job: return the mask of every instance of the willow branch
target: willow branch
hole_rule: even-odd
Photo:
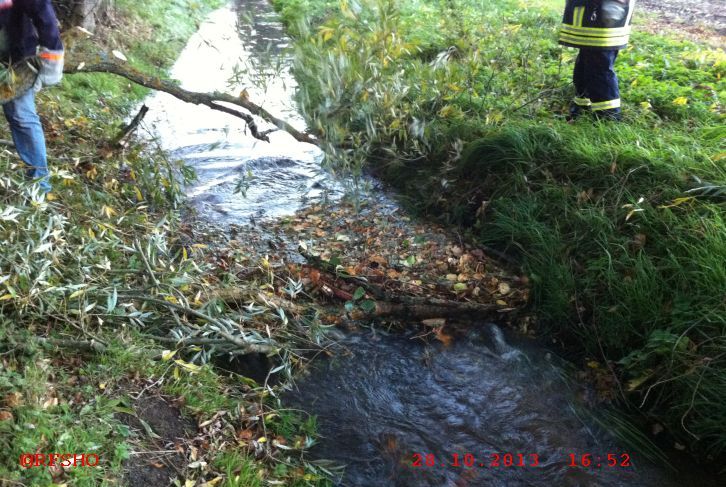
[[[8,336],[10,344],[4,343],[0,343],[0,347],[19,350],[32,350],[34,344],[53,348],[70,350],[82,352],[100,353],[104,353],[107,349],[106,345],[99,341],[95,340],[88,341],[67,339],[53,339],[45,337],[36,336],[32,337],[18,337]]]
[[[108,73],[123,77],[136,84],[150,89],[167,93],[185,102],[200,105],[238,117],[245,121],[253,137],[269,142],[266,132],[260,131],[252,115],[257,116],[275,125],[278,129],[286,131],[298,141],[318,145],[319,141],[307,134],[299,131],[287,122],[276,117],[260,106],[245,98],[219,92],[205,93],[188,91],[178,86],[172,81],[158,77],[150,76],[135,69],[111,62],[101,62],[93,64],[82,63],[74,66],[66,66],[63,72],[67,74],[86,73]],[[234,105],[247,111],[248,113],[230,107],[221,103]]]

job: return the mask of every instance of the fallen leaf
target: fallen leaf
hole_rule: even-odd
[[[219,476],[202,484],[202,487],[213,487],[224,480],[224,477]]]
[[[387,266],[388,264],[388,260],[383,257],[379,255],[373,255],[368,258],[368,262],[371,263],[375,263],[382,266]]]
[[[672,103],[675,105],[680,106],[686,105],[688,102],[688,98],[684,97],[678,97],[674,99]]]
[[[162,361],[169,361],[177,352],[177,350],[164,350],[162,353]]]
[[[113,50],[112,52],[113,56],[122,61],[127,62],[128,60],[125,55],[121,52],[117,50]]]
[[[52,397],[43,402],[42,406],[42,409],[49,409],[49,408],[57,406],[59,403],[58,399],[56,397]]]
[[[389,279],[397,279],[400,275],[400,273],[394,269],[389,269],[386,274]]]
[[[321,275],[320,271],[316,270],[317,269],[312,269],[309,274],[309,276],[313,285],[317,285],[319,283]]]
[[[9,408],[14,409],[22,404],[22,397],[23,399],[22,393],[18,392],[13,392],[6,395],[3,400],[4,405]]]
[[[444,328],[443,327],[435,328],[434,332],[436,339],[443,343],[447,347],[451,344],[453,340],[453,336],[444,332]]]

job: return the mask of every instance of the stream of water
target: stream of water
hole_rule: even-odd
[[[585,400],[587,390],[575,384],[545,350],[517,337],[506,337],[496,325],[471,323],[469,333],[448,347],[409,335],[390,335],[372,331],[340,334],[334,358],[320,358],[285,397],[286,404],[317,416],[322,439],[311,451],[309,459],[328,459],[346,467],[339,486],[508,486],[705,486],[705,482],[674,477],[670,469],[655,467],[596,426]],[[226,225],[290,214],[312,200],[340,192],[339,187],[319,169],[320,151],[281,132],[272,133],[270,145],[246,135],[242,121],[203,107],[188,105],[162,93],[147,99],[154,133],[165,150],[195,168],[200,179],[187,189],[189,199],[205,219]],[[291,102],[296,83],[288,71],[287,39],[273,9],[263,0],[251,0],[214,12],[187,45],[171,73],[187,89],[202,91],[222,90],[234,93],[246,88],[252,100],[263,101],[266,109],[304,130],[304,123]],[[270,75],[264,88],[259,88],[260,78],[252,73],[260,69]],[[245,199],[235,191],[241,180],[247,188]],[[267,68],[270,58],[280,69]]]
[[[334,358],[318,361],[309,376],[300,379],[288,402],[317,416],[322,440],[313,451],[313,457],[332,459],[347,466],[340,485],[354,486],[439,487],[488,486],[504,487],[523,486],[562,487],[675,486],[680,484],[597,426],[585,402],[588,390],[571,381],[548,352],[526,341],[507,338],[495,324],[473,323],[467,336],[448,346],[414,337],[370,332],[344,335]]]
[[[209,108],[187,104],[165,93],[156,93],[145,101],[150,110],[146,121],[154,127],[152,133],[172,158],[181,159],[196,170],[198,180],[186,190],[188,199],[204,219],[222,224],[241,223],[293,213],[303,205],[320,198],[339,194],[339,188],[320,168],[321,152],[317,147],[298,142],[285,132],[276,131],[270,134],[270,144],[249,136],[242,120]],[[246,90],[250,98],[275,115],[286,120],[300,130],[305,130],[305,123],[294,107],[292,99],[296,84],[289,70],[290,63],[284,52],[288,41],[272,7],[264,0],[250,0],[241,4],[214,11],[189,41],[170,73],[172,78],[180,80],[183,88],[193,91],[207,92],[218,90],[236,94]],[[260,129],[265,130],[273,127],[261,121]],[[236,190],[241,184],[245,195]]]

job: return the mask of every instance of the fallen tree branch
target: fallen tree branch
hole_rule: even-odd
[[[32,350],[35,344],[43,346],[49,346],[53,348],[65,349],[82,352],[104,353],[107,349],[106,345],[96,340],[84,341],[85,340],[54,339],[38,336],[28,339],[24,337],[22,338],[13,339],[12,347],[18,350]]]
[[[476,303],[459,302],[441,302],[438,304],[430,304],[422,302],[418,303],[400,303],[376,301],[374,310],[369,313],[361,312],[363,316],[379,318],[393,317],[423,320],[437,318],[450,318],[473,317],[480,319],[484,319],[489,317],[496,313],[499,314],[510,310],[496,305],[488,305]],[[362,317],[354,316],[357,320]]]
[[[225,333],[220,333],[225,339],[201,338],[186,338],[178,339],[170,337],[162,337],[155,335],[143,335],[158,342],[173,345],[180,345],[185,346],[192,345],[201,346],[224,345],[234,345],[241,348],[242,354],[260,353],[267,355],[278,352],[277,348],[267,345],[243,343],[242,340],[238,340]]]
[[[135,69],[111,62],[101,62],[93,64],[82,63],[74,66],[68,66],[63,70],[66,74],[89,73],[108,73],[123,77],[130,81],[150,89],[167,93],[185,102],[201,105],[238,117],[245,121],[253,137],[269,142],[267,132],[260,132],[252,115],[258,116],[275,125],[278,129],[286,131],[298,141],[318,145],[319,141],[307,134],[299,131],[287,122],[276,117],[263,108],[242,97],[236,97],[222,92],[204,93],[188,91],[178,86],[173,81],[147,75]],[[242,108],[251,113],[246,113],[220,103],[231,104]]]
[[[150,109],[144,104],[136,115],[129,124],[124,127],[121,131],[115,138],[113,142],[115,146],[116,145],[124,146],[128,137],[140,124]]]
[[[337,277],[356,283],[362,287],[376,299],[376,308],[368,315],[375,317],[386,317],[395,316],[422,319],[469,316],[485,316],[494,312],[501,313],[511,310],[507,308],[496,304],[487,304],[468,301],[455,301],[437,298],[389,295],[381,288],[357,276],[349,276],[338,272],[336,267],[319,257],[298,250],[305,259],[313,266],[322,271],[330,273]],[[335,286],[327,280],[321,287],[321,291],[329,296],[348,301],[354,300],[352,294]]]
[[[35,340],[40,344],[46,344],[53,347],[78,350],[82,351],[99,353],[103,353],[107,350],[105,345],[95,340],[85,341],[81,341],[62,339],[53,339],[41,337],[36,337]]]
[[[194,316],[216,326],[215,332],[228,342],[242,350],[252,353],[258,353],[269,354],[277,352],[278,348],[272,345],[258,344],[249,342],[243,338],[234,336],[223,329],[225,325],[218,320],[208,315],[187,307],[156,298],[130,293],[125,293],[124,296],[164,306],[171,310],[177,310],[187,315]]]
[[[451,318],[470,317],[482,319],[496,314],[500,315],[513,310],[497,304],[488,304],[472,302],[463,302],[432,298],[401,296],[395,296],[385,300],[375,300],[375,308],[367,312],[361,309],[353,311],[351,314],[354,319],[372,318],[383,318],[392,317],[425,320],[435,318]],[[353,295],[347,291],[337,288],[327,281],[320,287],[320,291],[331,297],[350,302],[354,300]]]

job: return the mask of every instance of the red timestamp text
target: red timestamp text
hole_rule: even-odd
[[[447,467],[480,468],[539,467],[540,462],[538,453],[492,453],[478,456],[471,453],[453,453],[445,458],[429,453],[413,453],[411,467]],[[570,453],[562,461],[567,467],[585,468],[632,467],[630,453],[609,453],[602,455],[591,453],[578,454]]]
[[[412,467],[470,467],[496,468],[503,467],[539,467],[539,458],[538,454],[534,453],[525,454],[521,453],[493,453],[478,457],[470,453],[463,454],[455,453],[445,460],[436,458],[433,454],[414,453],[412,460]]]
[[[569,459],[568,466],[571,467],[597,468],[605,466],[610,467],[632,467],[630,456],[628,453],[623,453],[617,454],[613,453],[609,453],[603,456],[587,453],[579,455],[572,453],[568,454]]]

